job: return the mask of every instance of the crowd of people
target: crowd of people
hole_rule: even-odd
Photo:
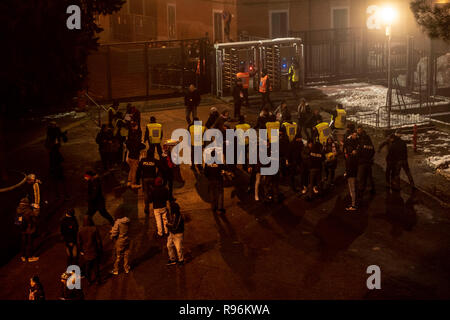
[[[293,118],[285,100],[276,108],[268,108],[266,104],[272,104],[268,95],[263,95],[263,105],[255,122],[251,124],[239,108],[249,102],[241,80],[237,80],[234,91],[235,110],[233,119],[228,108],[220,111],[213,106],[204,124],[198,124],[197,108],[202,100],[196,87],[191,84],[185,96],[186,120],[191,137],[192,151],[207,146],[193,138],[195,132],[213,128],[223,132],[227,129],[267,129],[269,133],[267,139],[268,149],[273,139],[279,139],[279,171],[273,175],[263,175],[261,170],[268,165],[258,160],[256,164],[248,164],[248,147],[245,165],[192,162],[191,168],[207,178],[212,210],[217,215],[225,215],[224,194],[225,179],[233,179],[239,171],[248,177],[248,192],[256,202],[281,202],[284,196],[280,190],[280,184],[285,183],[299,196],[311,201],[332,190],[336,180],[336,171],[340,163],[344,163],[344,177],[347,181],[350,198],[346,211],[356,211],[364,196],[368,184],[370,193],[376,193],[372,169],[376,150],[370,137],[361,126],[346,123],[344,106],[338,105],[331,112],[331,123],[325,126],[319,109],[312,109],[305,99],[300,100],[297,109],[297,120]],[[183,265],[185,261],[183,249],[184,221],[180,207],[173,195],[174,180],[179,173],[179,167],[171,161],[171,143],[163,143],[163,126],[153,115],[145,126],[144,136],[141,127],[141,114],[137,108],[128,103],[125,114],[119,111],[119,104],[115,102],[108,111],[108,123],[102,126],[96,138],[104,174],[108,174],[114,166],[126,167],[128,171],[126,187],[135,190],[142,188],[144,199],[144,213],[149,216],[151,204],[156,228],[155,238],[165,239],[168,252],[168,265]],[[111,226],[110,237],[114,244],[113,275],[118,275],[121,269],[126,274],[131,271],[129,226],[132,221],[122,209],[113,216],[108,212],[102,188],[101,175],[90,169],[84,176],[88,186],[87,198],[88,210],[82,217],[80,227],[74,209],[66,210],[60,225],[60,232],[65,246],[67,265],[81,265],[83,275],[89,283],[100,283],[102,278],[100,266],[104,249],[98,228],[92,220],[97,211]],[[16,223],[22,231],[22,262],[33,262],[39,259],[35,255],[33,241],[41,206],[39,182],[35,175],[28,175],[26,194],[18,206]],[[406,145],[398,133],[391,135],[379,146],[379,150],[388,147],[386,178],[387,186],[393,190],[400,189],[400,170],[404,169],[414,189],[414,182],[408,166]],[[50,170],[59,181],[64,181],[61,165],[62,159],[59,149],[62,140],[67,141],[66,135],[53,122],[49,128],[46,146],[49,152]],[[44,299],[45,295],[38,276],[34,276],[30,281],[30,299]],[[67,291],[63,286],[62,299],[80,299],[84,297],[82,291]],[[65,285],[72,275],[64,273],[60,281]],[[278,129],[279,137],[270,135],[270,129]],[[226,148],[221,148],[222,155],[225,160]],[[213,150],[211,157],[217,156]]]

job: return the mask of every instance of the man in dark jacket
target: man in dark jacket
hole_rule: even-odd
[[[258,129],[266,129],[266,123],[269,122],[270,118],[269,110],[267,108],[263,108],[258,117],[257,120],[255,127],[256,131]]]
[[[348,211],[354,211],[357,209],[356,204],[357,199],[356,188],[356,183],[358,168],[358,139],[357,132],[355,131],[346,139],[344,153],[345,151],[346,165],[346,171],[345,175],[347,179],[351,198],[351,205],[345,209]]]
[[[60,232],[66,247],[67,261],[67,266],[74,265],[78,265],[78,244],[77,246],[78,230],[79,228],[77,220],[75,216],[75,209],[68,209],[65,214],[61,221],[60,228]]]
[[[98,211],[111,225],[115,222],[106,209],[105,204],[105,199],[103,195],[100,177],[92,171],[87,171],[84,177],[88,184],[88,210],[87,214],[91,217]]]
[[[38,211],[33,210],[33,209],[28,198],[23,198],[20,202],[17,210],[17,214],[21,231],[22,240],[21,243],[21,250],[22,254],[21,259],[24,262],[34,262],[39,260],[39,257],[33,256],[34,250],[33,243],[33,239],[37,229]]]
[[[284,177],[288,176],[289,155],[290,144],[289,139],[286,133],[286,128],[283,126],[279,131],[279,152],[280,170]]]
[[[234,109],[234,119],[239,119],[240,113],[241,108],[244,97],[243,87],[242,85],[242,81],[241,79],[237,79],[236,84],[233,89]]]
[[[97,228],[94,224],[91,217],[88,215],[83,216],[83,225],[80,229],[78,234],[78,238],[79,250],[82,257],[83,257],[85,274],[89,284],[91,284],[96,280],[98,284],[101,282],[100,271],[100,260],[103,249],[102,243],[99,232]],[[95,273],[95,278],[91,279],[92,271],[96,272]]]
[[[375,152],[373,144],[371,139],[369,135],[364,131],[362,127],[358,127],[357,131],[359,139],[358,144],[358,182],[358,188],[359,198],[363,198],[368,178],[371,185],[371,193],[373,194],[375,191],[375,187],[373,178],[372,173],[372,167],[374,159]]]
[[[395,135],[391,134],[388,138],[379,145],[378,152],[382,152],[380,151],[386,146],[388,150],[386,156],[386,170],[385,172],[386,186],[388,188],[392,187],[391,186],[392,181],[394,177],[394,171],[396,163],[394,157],[394,150],[392,147],[392,145],[395,139]]]
[[[212,128],[212,127],[215,123],[217,119],[218,119],[220,115],[216,107],[211,107],[210,112],[210,114],[206,123],[205,126],[208,129]]]
[[[145,144],[142,143],[142,132],[140,128],[136,122],[132,122],[128,137],[126,144],[128,151],[128,155],[127,162],[129,166],[129,170],[127,186],[136,187],[136,174],[139,162],[140,154],[143,149],[145,149]]]
[[[180,265],[184,264],[183,244],[184,234],[184,220],[180,212],[180,208],[178,204],[173,201],[170,206],[170,212],[167,225],[169,229],[169,235],[167,241],[167,245],[169,257],[168,265],[174,265],[178,262]]]
[[[157,236],[161,238],[161,237],[168,234],[167,223],[167,203],[169,200],[169,193],[167,187],[164,186],[163,181],[161,177],[157,177],[155,180],[155,186],[152,194],[153,204],[153,209],[156,222],[157,232]]]
[[[194,120],[191,121],[191,113],[193,118],[197,117],[197,108],[201,101],[201,97],[199,92],[193,84],[191,84],[186,94],[185,95],[184,100],[186,108],[185,110],[187,122],[189,126]]]
[[[157,176],[157,162],[155,158],[153,150],[148,150],[146,157],[141,159],[139,163],[136,176],[136,180],[138,184],[142,181],[143,190],[145,207],[144,210],[145,214],[149,214],[149,205],[152,200],[152,191],[155,180]]]
[[[223,174],[224,166],[221,164],[211,163],[213,164],[205,164],[204,174],[208,180],[208,187],[210,194],[211,205],[211,209],[213,213],[217,213],[221,214],[225,213],[224,204],[224,195]],[[211,153],[211,157],[215,157],[215,152],[214,149]]]
[[[403,169],[408,178],[410,184],[413,189],[415,189],[415,185],[408,163],[407,146],[406,142],[401,138],[398,132],[395,135],[394,140],[391,146],[393,150],[394,169],[393,172],[394,181],[393,186],[395,189],[400,190],[400,175],[401,169]]]
[[[163,179],[164,186],[168,186],[169,198],[170,201],[174,201],[175,199],[173,196],[173,186],[175,174],[176,166],[172,161],[170,150],[168,145],[163,145],[163,154],[158,163],[159,173]]]
[[[97,134],[96,139],[96,143],[98,144],[99,150],[100,155],[104,170],[107,171],[111,163],[111,152],[113,140],[113,133],[111,129],[105,124],[103,124],[99,133]]]

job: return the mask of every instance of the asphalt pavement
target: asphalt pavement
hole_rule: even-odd
[[[226,215],[215,216],[210,209],[206,179],[200,174],[196,174],[185,164],[180,170],[185,183],[177,185],[174,192],[186,220],[184,245],[187,258],[185,266],[166,266],[167,252],[165,241],[154,239],[155,221],[152,215],[145,217],[142,191],[134,191],[124,186],[126,173],[119,169],[103,178],[108,210],[113,214],[119,210],[125,211],[131,219],[131,273],[114,276],[108,274],[112,267],[112,244],[108,237],[109,227],[100,215],[95,216],[95,222],[99,227],[105,248],[102,264],[103,284],[88,286],[83,279],[82,286],[87,299],[410,299],[450,299],[450,228],[448,210],[438,201],[419,190],[414,192],[405,183],[400,194],[392,194],[385,189],[383,169],[377,165],[373,166],[377,190],[374,196],[366,196],[358,212],[347,213],[344,208],[349,204],[349,198],[341,161],[338,169],[336,187],[310,203],[294,194],[284,182],[280,188],[286,197],[281,204],[256,204],[247,192],[248,176],[241,171],[233,181],[228,182],[225,191]],[[41,225],[41,234],[38,240],[40,261],[32,263],[22,263],[18,254],[0,268],[0,299],[23,299],[27,298],[28,280],[34,273],[40,276],[48,299],[58,299],[61,289],[60,276],[65,270],[66,255],[58,231],[59,222],[65,208],[74,207],[79,220],[87,210],[86,189],[82,176],[86,169],[99,167],[99,157],[95,137],[98,130],[93,121],[80,121],[70,129],[68,143],[61,147],[71,198],[68,202],[54,200],[50,186],[42,191],[49,204]],[[46,153],[41,141],[35,137],[36,142],[11,154],[18,169],[29,168],[45,178],[47,165]],[[177,128],[186,128],[183,109],[150,111],[144,109],[142,127],[152,114],[162,123],[166,134]],[[366,285],[367,267],[375,264],[381,268],[381,290],[369,290]],[[206,120],[210,106],[202,106],[199,110],[200,119]],[[226,105],[215,104],[220,108]]]

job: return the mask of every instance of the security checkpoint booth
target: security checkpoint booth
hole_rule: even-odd
[[[262,69],[266,68],[271,81],[273,91],[289,90],[288,71],[294,59],[298,60],[300,67],[300,83],[303,87],[305,78],[304,65],[304,52],[301,38],[280,38],[278,39],[227,43],[214,44],[216,57],[215,66],[216,70],[215,79],[215,94],[219,97],[227,96],[231,94],[236,79],[236,75],[242,67],[251,74],[250,81],[249,91],[258,92],[259,80],[261,76]]]

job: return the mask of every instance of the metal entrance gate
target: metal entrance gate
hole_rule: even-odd
[[[292,59],[296,59],[300,62],[301,76],[301,83],[304,84],[304,56],[302,40],[299,38],[284,38],[280,39],[215,44],[216,58],[216,76],[215,80],[216,84],[216,96],[223,96],[230,95],[237,74],[242,66],[248,71],[256,70],[250,81],[250,90],[258,90],[260,76],[263,68],[266,68],[271,79],[273,90],[278,91],[288,89],[288,70],[292,63]]]

